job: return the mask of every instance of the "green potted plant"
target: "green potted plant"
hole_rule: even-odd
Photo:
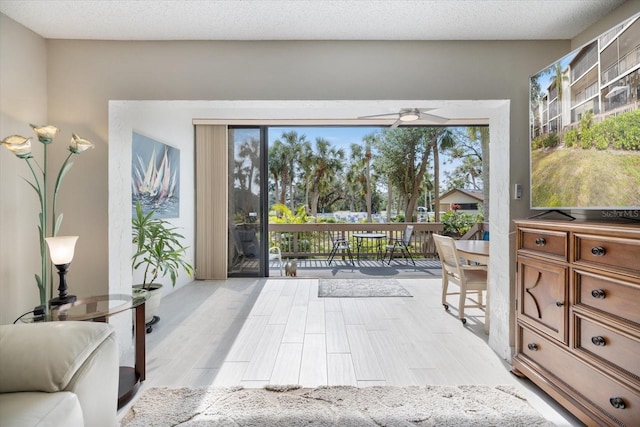
[[[154,211],[144,214],[139,200],[136,204],[136,214],[132,221],[132,241],[135,246],[135,252],[132,258],[132,266],[134,270],[143,269],[143,282],[134,286],[134,296],[144,296],[146,300],[145,310],[147,327],[149,332],[152,324],[156,323],[159,319],[155,314],[160,301],[162,284],[156,282],[157,279],[169,275],[173,287],[182,268],[191,277],[194,271],[193,267],[185,257],[186,248],[182,243],[184,236],[177,232],[177,228],[167,221],[156,217]]]

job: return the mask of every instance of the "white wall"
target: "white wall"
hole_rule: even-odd
[[[27,164],[4,148],[0,148],[0,324],[12,323],[19,315],[39,305],[39,295],[34,277],[35,272],[40,273],[40,255],[37,225],[39,208],[36,194],[22,178],[32,179]],[[32,138],[33,155],[42,163],[42,144],[38,142],[28,123],[45,124],[47,120],[46,44],[44,39],[5,16],[0,14],[0,122],[0,139],[16,134]],[[69,133],[64,131],[51,147],[65,149],[67,145],[64,139]],[[74,275],[70,271],[70,282]]]
[[[185,244],[189,246],[185,256],[193,262],[194,256],[195,201],[194,186],[194,129],[192,123],[192,111],[184,107],[184,103],[163,101],[153,102],[112,101],[110,105],[109,156],[109,293],[131,294],[131,284],[142,282],[142,272],[138,271],[132,276],[131,259],[133,252],[131,241],[131,150],[132,131],[180,149],[180,217],[168,219],[185,237]],[[194,280],[183,273],[176,280],[176,289]],[[166,277],[157,281],[164,284],[163,295],[172,292],[170,279]]]

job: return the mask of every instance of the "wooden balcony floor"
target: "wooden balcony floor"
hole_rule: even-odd
[[[405,261],[401,258],[392,260],[390,265],[374,258],[364,258],[359,261],[355,260],[355,265],[337,258],[329,266],[326,259],[297,259],[297,277],[314,278],[362,278],[375,276],[384,277],[409,278],[428,277],[441,277],[442,273],[440,261],[435,259],[416,258],[414,267],[410,260]],[[280,276],[277,260],[270,263],[269,276],[275,278]]]

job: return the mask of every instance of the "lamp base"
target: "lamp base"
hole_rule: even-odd
[[[67,295],[63,297],[56,297],[50,300],[49,302],[49,306],[58,306],[75,302],[78,298],[74,295]]]

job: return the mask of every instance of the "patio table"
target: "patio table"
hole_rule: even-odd
[[[383,233],[355,233],[351,235],[356,239],[357,259],[359,265],[360,263],[360,249],[362,246],[363,240],[368,239],[375,241],[377,249],[376,256],[376,260],[382,259],[382,239],[387,237],[387,235]]]

